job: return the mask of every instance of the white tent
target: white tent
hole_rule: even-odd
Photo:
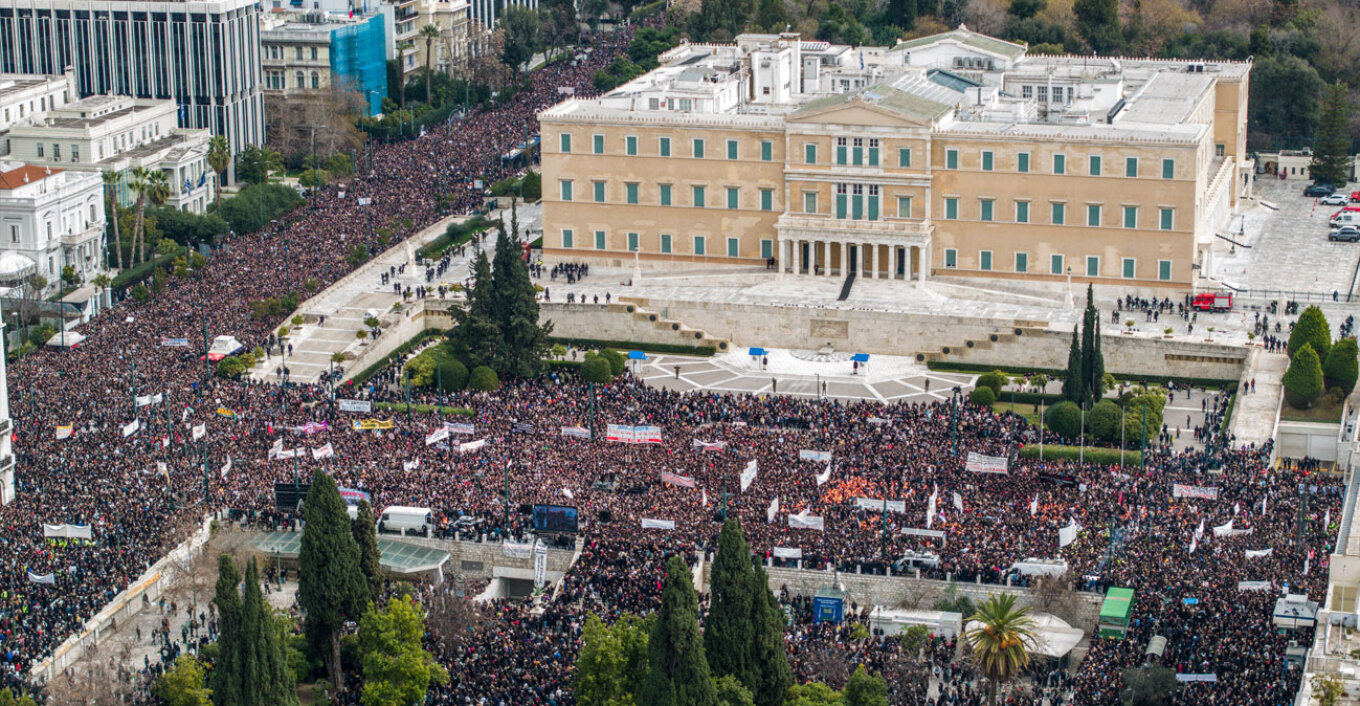
[[[83,342],[86,337],[81,333],[72,331],[68,331],[64,333],[58,332],[48,339],[45,345],[57,348],[72,348]]]
[[[1068,623],[1057,617],[1046,613],[1030,612],[1029,617],[1035,621],[1031,629],[1035,636],[1035,644],[1032,653],[1055,658],[1059,658],[1067,654],[1083,639],[1084,633],[1081,629],[1071,627]],[[982,626],[981,621],[969,621],[965,626],[968,631]]]
[[[245,347],[233,336],[226,335],[215,337],[208,353],[209,361],[216,362],[239,351]]]

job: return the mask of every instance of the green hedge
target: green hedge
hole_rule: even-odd
[[[359,373],[351,378],[353,385],[361,385],[380,371],[393,363],[408,352],[419,345],[432,336],[444,336],[444,331],[440,329],[426,329],[399,346],[387,356],[369,366]]]
[[[666,353],[705,356],[714,356],[718,350],[713,346],[704,345],[688,346],[676,344],[643,343],[639,342],[601,340],[577,338],[551,337],[549,342],[557,343],[582,349],[601,349],[612,348],[621,351],[627,351],[636,350],[654,353]]]
[[[568,370],[578,373],[584,361],[560,360],[545,360],[545,367],[549,372],[555,369]]]
[[[1066,377],[1066,369],[1035,368],[1020,366],[984,366],[974,363],[942,361],[927,361],[927,369],[943,372],[955,372],[981,375],[996,370],[1016,375],[1044,374],[1052,380],[1060,380]],[[1178,385],[1189,385],[1194,387],[1226,390],[1235,388],[1239,381],[1213,378],[1193,378],[1170,376],[1146,375],[1129,375],[1111,371],[1120,382],[1133,382],[1149,384],[1164,384],[1169,381],[1173,381]],[[1017,395],[1017,402],[1021,401]]]
[[[151,277],[155,267],[166,266],[168,272],[170,263],[177,257],[183,255],[187,249],[183,246],[177,246],[172,255],[160,257],[154,257],[133,267],[122,270],[113,280],[110,286],[115,290],[123,290]]]
[[[415,404],[410,406],[413,413],[422,414],[430,414],[435,413],[437,409],[442,410],[443,414],[457,416],[475,416],[475,410],[467,408],[421,404]],[[404,414],[407,410],[407,405],[403,403],[389,403],[379,402],[374,404],[374,409]]]
[[[1043,460],[1077,460],[1082,457],[1083,453],[1080,447],[1047,444],[1043,446]],[[1094,447],[1086,447],[1084,451],[1084,457],[1087,462],[1099,464],[1114,465],[1119,464],[1120,453],[1118,449],[1113,449]],[[1021,459],[1040,459],[1040,447],[1037,443],[1020,448],[1019,455]],[[1141,465],[1142,459],[1140,450],[1124,450],[1124,465]]]
[[[479,216],[475,216],[464,223],[453,223],[437,238],[416,251],[418,258],[435,260],[441,258],[444,252],[451,248],[456,247],[470,241],[474,235],[490,228],[493,224],[483,219]]]
[[[997,397],[997,402],[1007,404],[1011,403],[1020,404],[1044,405],[1051,406],[1066,399],[1060,394],[1055,394],[1014,391],[1003,389]]]

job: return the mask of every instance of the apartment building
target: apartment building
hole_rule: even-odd
[[[428,44],[428,49],[433,55],[429,63],[433,70],[450,74],[455,72],[469,50],[470,32],[470,5],[468,0],[427,0],[424,4],[421,17],[418,22],[421,27],[429,23],[439,28],[440,36]],[[424,37],[418,37],[414,43],[416,65],[423,70],[427,60],[427,45]]]
[[[661,56],[661,67],[596,99],[570,98],[540,114],[543,143],[545,255],[553,258],[624,263],[634,260],[742,265],[771,264],[783,275],[857,276],[920,281],[932,276],[1012,279],[1039,283],[1063,280],[1173,289],[1191,288],[1239,198],[1250,193],[1251,164],[1245,152],[1248,63],[1208,63],[1078,56],[1028,57],[1026,47],[960,29],[887,47],[851,47],[803,40],[797,34],[742,35],[732,44],[684,44]]]
[[[361,95],[370,117],[381,113],[382,100],[387,94],[387,78],[384,54],[384,17],[380,14],[330,14],[319,10],[295,15],[276,15],[264,18],[260,32],[264,92],[268,100],[312,97],[319,93],[330,93],[333,88],[356,92]]]

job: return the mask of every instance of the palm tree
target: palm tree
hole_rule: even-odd
[[[122,173],[114,171],[101,172],[101,176],[109,202],[108,217],[112,222],[115,246],[117,268],[122,271],[123,263],[121,249],[121,240],[119,228],[118,210],[116,203],[116,194],[117,188],[122,179]],[[104,265],[107,266],[107,258]]]
[[[1028,616],[1029,607],[1016,608],[1014,595],[1004,594],[989,598],[978,605],[974,614],[966,619],[970,623],[975,621],[981,624],[966,630],[964,636],[972,648],[974,665],[991,683],[991,705],[997,705],[999,685],[1011,680],[1028,665],[1031,648],[1035,645],[1034,620]]]
[[[277,151],[268,147],[262,148],[262,167],[264,174],[264,182],[268,184],[269,178],[269,174],[273,172],[284,172],[285,166],[281,154]]]
[[[133,241],[130,255],[135,256],[130,258],[140,263],[141,259],[135,257],[143,233],[146,190],[148,186],[147,180],[149,172],[142,167],[138,166],[130,169],[130,178],[127,185],[136,195]]]
[[[440,36],[440,31],[439,27],[433,24],[427,24],[420,28],[419,34],[425,41],[426,50],[425,71],[425,83],[426,105],[432,107],[431,95],[432,91],[432,83],[431,64],[433,56],[432,47],[433,42]]]
[[[218,177],[219,198],[225,170],[229,167],[231,160],[230,150],[224,135],[215,135],[210,139],[208,148],[207,161]]]
[[[164,171],[158,169],[147,172],[143,193],[146,201],[150,201],[153,207],[159,208],[167,201],[172,192],[168,177]],[[138,242],[139,250],[139,258],[144,261],[146,240],[144,233]],[[143,201],[142,208],[146,205]]]

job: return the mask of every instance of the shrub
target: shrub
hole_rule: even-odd
[[[588,355],[580,366],[580,373],[583,381],[602,384],[608,382],[613,378],[612,368],[607,360],[597,355]]]
[[[1354,390],[1360,371],[1360,364],[1357,360],[1357,343],[1355,338],[1346,338],[1337,342],[1328,353],[1323,364],[1323,372],[1325,383],[1329,389],[1334,387],[1339,388],[1347,395]]]
[[[969,400],[974,404],[985,407],[990,407],[996,400],[996,394],[992,387],[979,385],[970,394]]]
[[[1330,328],[1326,318],[1317,306],[1309,306],[1301,314],[1289,336],[1287,347],[1288,353],[1292,357],[1306,344],[1310,344],[1319,359],[1325,359],[1331,347]]]
[[[1154,439],[1161,430],[1163,419],[1163,411],[1166,399],[1159,388],[1153,388],[1136,395],[1130,394],[1124,406],[1125,437],[1130,440],[1136,440],[1141,445],[1144,428],[1143,410],[1147,410],[1146,430],[1149,438]]]
[[[471,371],[468,383],[472,389],[487,392],[496,390],[499,386],[499,382],[495,371],[486,366],[478,366]]]
[[[442,389],[446,391],[456,391],[464,389],[468,383],[469,371],[463,363],[449,356],[441,358],[438,364],[439,371],[435,382],[442,384]]]
[[[1109,441],[1119,438],[1120,423],[1123,413],[1119,406],[1109,399],[1102,399],[1093,406],[1087,415],[1087,427],[1094,438]]]
[[[626,367],[626,359],[619,351],[612,349],[605,349],[600,352],[600,356],[609,363],[612,375],[616,376],[622,373]]]
[[[240,376],[246,369],[245,364],[239,359],[233,356],[223,358],[219,361],[216,370],[218,375],[225,378],[235,378]]]
[[[976,387],[986,387],[992,390],[994,399],[1000,394],[1007,381],[1007,376],[1002,371],[995,371],[981,375],[977,380]]]
[[[1324,390],[1323,374],[1319,359],[1310,342],[1305,342],[1299,350],[1293,354],[1291,363],[1282,379],[1286,399],[1292,407],[1302,409],[1310,408],[1322,394]]]
[[[1044,421],[1048,428],[1063,437],[1070,439],[1076,439],[1081,433],[1082,416],[1080,408],[1073,402],[1065,400],[1051,407],[1045,415]]]
[[[131,295],[138,303],[146,303],[151,297],[151,293],[144,284],[139,283],[131,289]]]

